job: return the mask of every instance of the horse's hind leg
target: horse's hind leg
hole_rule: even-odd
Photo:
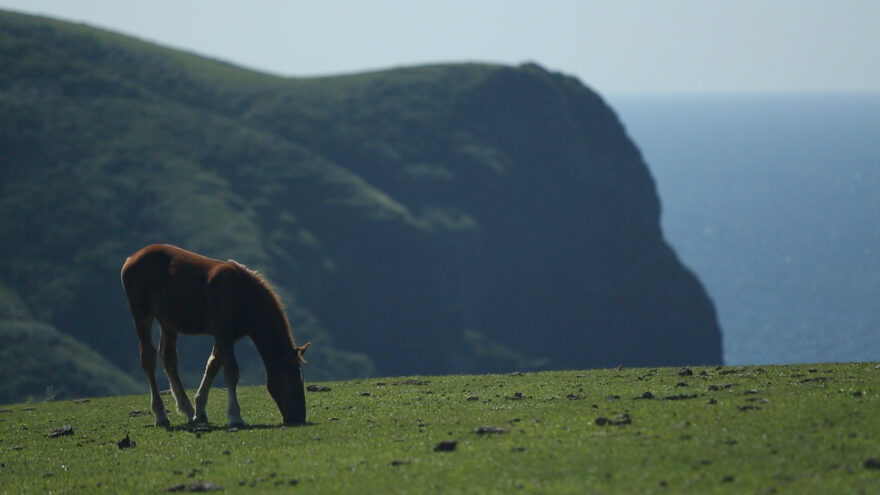
[[[139,344],[140,360],[142,368],[147,376],[149,383],[151,395],[151,409],[155,418],[155,425],[165,427],[170,426],[170,422],[166,414],[164,406],[157,384],[155,375],[156,361],[156,350],[153,344],[151,330],[153,317],[148,315],[134,315],[136,330],[139,340]]]
[[[194,416],[194,410],[180,379],[178,369],[177,346],[177,332],[163,327],[160,332],[159,354],[162,356],[163,366],[168,377],[171,388],[177,407],[178,411],[186,416],[188,421],[192,420]]]
[[[224,372],[224,377],[227,387],[227,415],[229,426],[244,426],[241,416],[236,389],[239,378],[239,370],[234,353],[234,343],[230,341],[218,339],[215,345],[215,348],[220,358]]]
[[[199,387],[195,395],[195,414],[193,418],[193,422],[202,422],[207,423],[208,419],[206,413],[206,407],[211,385],[221,367],[221,361],[219,357],[215,346],[212,350],[207,362],[205,372]]]

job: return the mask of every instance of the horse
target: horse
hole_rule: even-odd
[[[234,352],[234,343],[246,335],[252,339],[263,361],[266,371],[268,391],[278,407],[285,424],[305,423],[306,409],[302,372],[303,355],[310,345],[296,346],[289,323],[278,296],[260,274],[233,260],[223,261],[212,259],[171,245],[154,244],[145,247],[127,258],[122,267],[121,278],[139,341],[140,363],[148,379],[151,395],[151,406],[156,426],[169,427],[170,423],[155,379],[156,355],[151,331],[154,318],[160,325],[159,353],[179,412],[185,415],[190,423],[207,423],[206,406],[212,381],[222,366],[227,387],[227,419],[230,427],[244,426],[236,393],[239,371]],[[194,397],[195,409],[187,396],[178,373],[176,344],[178,335],[211,335],[214,339],[214,345],[207,362],[203,378]]]

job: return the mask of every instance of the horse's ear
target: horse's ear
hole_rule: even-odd
[[[308,348],[309,348],[311,344],[310,342],[300,347],[296,347],[297,354],[297,358],[300,363],[304,363],[306,362],[303,356]]]

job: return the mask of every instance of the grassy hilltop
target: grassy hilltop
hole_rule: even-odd
[[[880,370],[873,363],[751,367],[634,368],[493,375],[428,376],[371,379],[319,383],[320,391],[308,392],[309,423],[302,427],[284,427],[264,388],[248,387],[239,392],[247,428],[229,432],[224,426],[224,389],[215,389],[209,405],[210,427],[187,427],[179,416],[169,430],[153,427],[146,395],[6,406],[0,411],[0,493],[150,493],[215,489],[230,493],[424,493],[876,493],[880,488]]]

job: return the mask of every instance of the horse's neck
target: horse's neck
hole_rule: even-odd
[[[272,327],[264,327],[251,333],[251,337],[267,368],[275,365],[285,360],[294,358],[295,350],[291,339],[289,335],[289,330],[284,326],[278,327],[273,325]]]
[[[277,297],[258,274],[233,261],[237,265],[246,270],[250,277],[252,284],[253,318],[250,322],[254,325],[250,331],[250,336],[261,355],[267,368],[286,361],[296,352],[293,344],[288,321]]]

